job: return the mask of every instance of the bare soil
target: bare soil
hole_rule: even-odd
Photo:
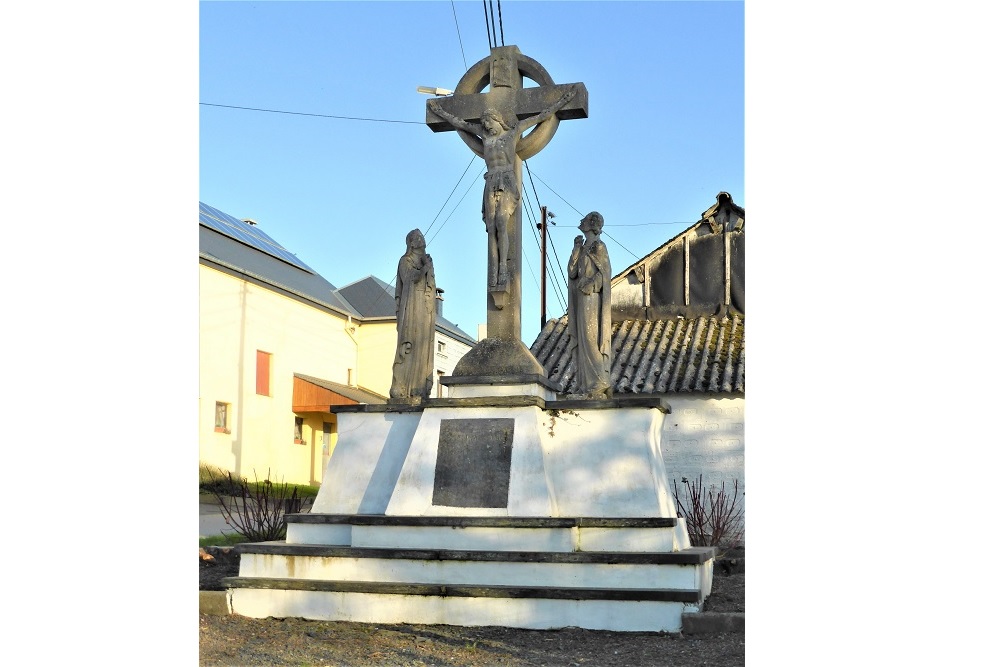
[[[655,633],[625,633],[567,628],[556,630],[527,630],[496,627],[466,627],[435,625],[381,624],[317,621],[298,618],[278,619],[253,619],[235,615],[219,616],[200,614],[199,664],[204,667],[231,666],[349,667],[444,666],[487,667],[510,666],[581,666],[692,667],[696,666],[735,667],[744,665],[744,635],[738,632],[688,636],[681,634]],[[704,605],[707,612],[744,612],[744,578],[742,553],[731,553],[735,558],[717,560],[712,592]],[[239,556],[233,548],[208,547],[200,555],[200,590],[223,590],[221,579],[238,574]]]

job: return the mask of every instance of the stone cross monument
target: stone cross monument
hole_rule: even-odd
[[[567,268],[576,299],[571,310],[578,345],[587,347],[576,363],[586,365],[582,396],[564,396],[520,339],[520,164],[547,144],[559,119],[587,116],[587,92],[581,83],[556,86],[538,64],[520,54],[516,47],[500,47],[461,78],[456,96],[428,101],[427,124],[437,131],[454,128],[487,165],[482,211],[488,234],[488,335],[458,362],[452,377],[442,379],[450,396],[427,398],[425,366],[417,364],[402,384],[412,391],[386,404],[331,405],[340,432],[317,497],[308,513],[288,514],[286,541],[241,546],[240,576],[225,579],[230,611],[253,618],[302,617],[318,620],[518,627],[536,629],[575,627],[610,631],[682,632],[690,613],[700,611],[711,589],[716,547],[693,547],[670,490],[664,443],[674,427],[665,419],[671,408],[662,395],[608,395],[606,348],[611,320],[601,323],[609,293],[610,262],[599,238],[603,217],[595,211],[581,221],[582,237]],[[423,257],[423,238],[411,231],[398,282],[413,285],[425,299],[432,292],[430,257]],[[434,320],[428,314],[396,344],[418,361],[416,349]],[[525,76],[541,85],[522,89]],[[311,567],[318,556],[331,566]],[[392,557],[392,571],[379,564]]]
[[[487,163],[483,203],[483,216],[489,236],[488,249],[487,338],[475,346],[456,366],[455,376],[518,376],[543,374],[543,370],[521,341],[521,209],[520,198],[522,161],[540,152],[552,138],[561,120],[588,117],[588,93],[583,83],[556,84],[540,64],[521,53],[516,46],[504,46],[491,49],[491,55],[472,66],[459,82],[452,96],[428,100],[425,123],[435,132],[456,130],[468,146]],[[537,83],[536,87],[523,88],[524,77]]]

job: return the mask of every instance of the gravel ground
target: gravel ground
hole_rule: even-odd
[[[497,666],[590,666],[693,667],[698,666],[735,667],[744,665],[744,635],[740,633],[688,636],[659,633],[620,633],[572,628],[543,631],[492,627],[474,628],[433,625],[390,625],[313,621],[298,619],[250,619],[238,616],[202,616],[200,620],[200,665],[207,667],[255,665],[302,667],[306,665],[339,667],[440,666],[492,667]]]
[[[289,619],[254,619],[238,616],[216,616],[201,614],[199,622],[199,665],[206,667],[228,666],[355,667],[449,666],[482,667],[509,666],[581,666],[692,667],[696,666],[735,667],[744,665],[744,633],[687,636],[662,633],[623,633],[569,628],[557,630],[526,630],[495,627],[465,627],[434,625],[367,624]],[[717,567],[711,596],[706,601],[705,611],[744,611],[744,576],[741,566],[730,568],[731,575]],[[238,574],[238,556],[233,552],[209,547],[210,559],[201,558],[201,590],[221,590],[220,578]]]

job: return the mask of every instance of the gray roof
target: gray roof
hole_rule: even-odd
[[[341,395],[349,399],[357,401],[358,403],[375,404],[384,404],[388,401],[385,397],[377,393],[360,387],[346,385],[298,373],[293,373],[294,377],[296,377]]]
[[[336,294],[336,288],[318,273],[292,265],[272,255],[245,244],[234,237],[201,224],[199,228],[199,254],[202,260],[215,264],[222,268],[253,278],[295,295],[355,317],[360,315],[346,300]]]
[[[394,287],[371,275],[338,289],[337,293],[346,300],[364,317],[396,317]]]
[[[395,287],[386,283],[372,275],[345,286],[337,290],[337,295],[341,297],[357,310],[363,318],[375,318],[382,317],[395,318]],[[475,346],[476,341],[456,325],[438,313],[436,320],[436,328],[454,338]]]
[[[611,381],[614,394],[663,394],[681,392],[710,393],[744,393],[745,383],[744,320],[741,316],[724,317],[701,316],[693,318],[678,317],[658,320],[625,320],[612,323]],[[549,320],[531,347],[531,351],[543,367],[548,378],[559,386],[563,393],[575,393],[576,366],[569,349],[569,334],[565,317]]]

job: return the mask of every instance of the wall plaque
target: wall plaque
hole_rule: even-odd
[[[442,419],[440,426],[432,504],[440,506],[490,508],[507,508],[514,426],[514,418],[494,419]]]

